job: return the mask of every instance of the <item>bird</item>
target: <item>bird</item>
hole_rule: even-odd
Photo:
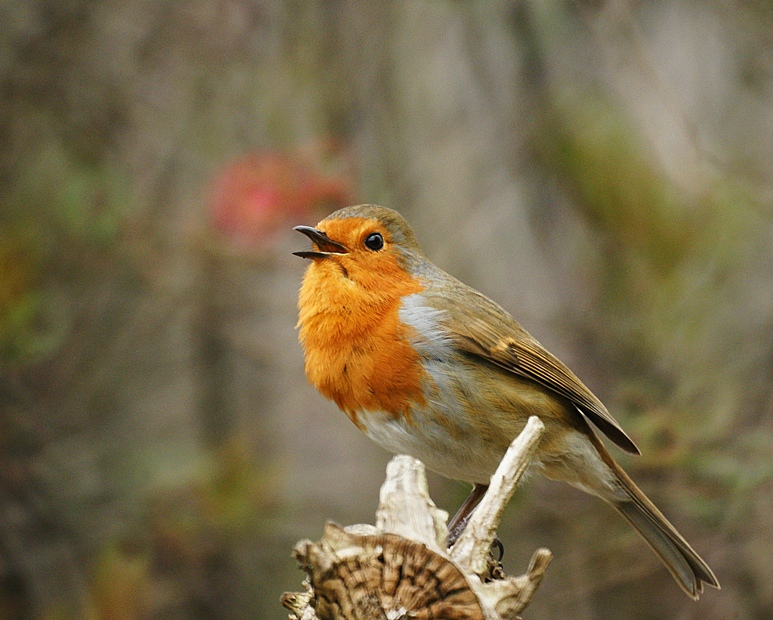
[[[366,204],[337,209],[314,227],[302,225],[293,228],[310,239],[313,248],[293,253],[310,261],[299,288],[297,325],[307,380],[325,397],[334,402],[356,426],[387,451],[411,455],[444,477],[472,483],[474,489],[451,524],[460,526],[476,506],[510,443],[521,432],[531,414],[539,416],[546,429],[529,469],[553,480],[563,481],[610,504],[643,537],[687,595],[697,601],[705,585],[721,588],[712,570],[617,463],[593,427],[625,452],[640,455],[639,449],[590,389],[565,365],[550,353],[498,304],[437,267],[424,254],[411,227],[398,211],[382,206]]]

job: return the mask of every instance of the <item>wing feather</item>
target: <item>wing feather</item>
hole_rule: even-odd
[[[455,346],[465,353],[477,356],[510,372],[537,382],[569,400],[603,432],[609,439],[626,452],[638,455],[640,451],[599,399],[593,394],[571,370],[547,350],[498,305],[473,289],[463,285],[465,299],[450,306],[443,295],[433,296],[432,305],[446,312],[447,319],[443,324],[451,333]]]

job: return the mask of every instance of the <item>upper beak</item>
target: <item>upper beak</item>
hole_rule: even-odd
[[[303,251],[293,252],[293,254],[300,257],[309,259],[330,257],[335,254],[344,254],[348,253],[347,247],[329,238],[324,232],[312,227],[306,226],[296,226],[293,230],[303,233],[315,244],[318,249],[314,251]]]

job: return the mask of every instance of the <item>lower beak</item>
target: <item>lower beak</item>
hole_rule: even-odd
[[[302,258],[312,259],[329,257],[338,254],[347,254],[348,250],[345,246],[329,238],[324,232],[312,227],[306,226],[296,226],[293,230],[300,232],[308,237],[316,246],[318,250],[293,252],[293,254]]]

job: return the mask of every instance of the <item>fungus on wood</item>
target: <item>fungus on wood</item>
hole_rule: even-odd
[[[506,620],[513,619],[527,606],[539,585],[553,555],[546,549],[537,549],[526,573],[518,577],[506,577],[491,556],[490,551],[503,512],[539,443],[545,427],[537,417],[531,417],[523,431],[512,443],[491,481],[489,488],[454,545],[447,550],[447,513],[437,508],[429,497],[424,466],[420,461],[404,455],[395,456],[388,465],[386,480],[382,487],[375,525],[352,525],[344,528],[329,522],[319,543],[303,540],[294,547],[294,556],[309,577],[304,581],[305,593],[284,593],[282,603],[290,612],[290,620]]]

